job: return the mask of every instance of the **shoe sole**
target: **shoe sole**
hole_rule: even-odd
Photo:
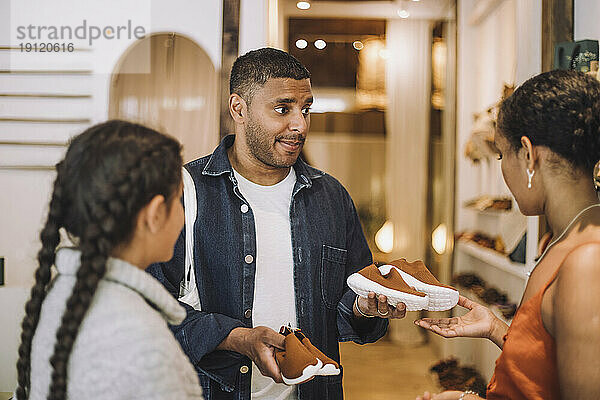
[[[455,290],[434,285],[427,284],[417,279],[411,275],[394,266],[386,265],[379,267],[382,274],[387,274],[391,268],[395,268],[400,274],[402,278],[408,285],[413,287],[418,291],[427,294],[429,299],[429,303],[425,309],[428,311],[445,311],[451,309],[457,305],[459,297],[459,292]]]
[[[286,378],[282,373],[282,379],[286,385],[294,385],[303,383],[314,377],[322,369],[323,365],[321,360],[317,359],[317,365],[309,365],[305,367],[301,376],[297,378]]]
[[[417,311],[428,308],[429,300],[427,295],[423,297],[385,287],[375,282],[370,280],[358,273],[354,273],[347,278],[347,284],[355,293],[362,297],[368,297],[368,292],[374,292],[379,295],[385,295],[387,298],[390,305],[395,306],[399,303],[404,303],[407,311]]]
[[[317,375],[324,376],[330,376],[339,375],[341,371],[338,367],[337,369],[334,364],[325,364],[317,374]]]

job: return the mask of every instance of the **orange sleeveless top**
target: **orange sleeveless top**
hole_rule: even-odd
[[[557,366],[556,344],[553,337],[548,333],[542,321],[541,308],[543,295],[556,278],[560,267],[569,254],[579,246],[590,243],[600,243],[600,229],[596,226],[588,226],[584,231],[579,231],[580,224],[576,224],[562,241],[550,248],[536,268],[542,267],[542,263],[551,263],[559,266],[553,274],[550,280],[534,295],[520,306],[506,334],[502,352],[496,363],[494,374],[487,388],[487,399],[491,400],[508,399],[551,400],[560,398],[559,380]]]

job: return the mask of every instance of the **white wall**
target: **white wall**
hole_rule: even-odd
[[[56,58],[56,69],[89,69],[95,71],[90,75],[0,75],[0,90],[4,92],[79,94],[91,95],[90,99],[81,100],[4,98],[0,104],[0,117],[88,118],[93,124],[104,120],[108,117],[108,97],[111,74],[103,72],[104,66],[97,66],[91,52],[82,52],[70,57]],[[52,172],[0,170],[0,187],[9,195],[0,197],[0,215],[5,225],[12,228],[0,231],[0,255],[6,258],[6,286],[30,286],[33,261],[42,211],[47,203]],[[221,57],[221,0],[172,0],[168,2],[155,0],[151,4],[150,13],[151,17],[149,33],[171,31],[186,35],[198,43],[208,54],[218,70]],[[16,123],[0,122],[0,140],[21,141],[54,141],[65,142],[70,136],[83,130],[90,123],[72,124]],[[60,159],[65,149],[55,148],[0,146],[0,165],[25,163],[29,160],[37,160],[36,164],[51,165]],[[103,53],[109,64],[107,70],[112,71],[123,52],[135,41],[127,40],[115,41],[111,53]],[[47,2],[28,1],[29,7],[43,7],[37,10],[46,16],[44,22],[60,21],[62,11]],[[32,68],[44,69],[48,67],[43,55],[31,61]],[[2,58],[0,68],[8,69],[12,66]],[[0,42],[9,42],[4,36]],[[115,9],[105,11],[115,13]]]
[[[469,137],[473,122],[473,113],[482,112],[500,100],[503,83],[518,85],[541,71],[541,30],[542,0],[491,0],[485,2],[494,6],[488,14],[475,24],[471,23],[472,11],[483,3],[476,0],[458,0],[458,34],[457,153],[457,171],[455,209],[457,231],[476,228],[492,235],[499,233],[505,220],[500,217],[483,215],[463,208],[463,201],[484,194],[504,194],[509,192],[502,178],[499,162],[492,160],[488,168],[485,162],[476,167],[464,155],[464,146]],[[455,253],[455,272],[475,272],[490,284],[507,292],[511,300],[517,302],[522,293],[523,281],[489,265],[487,261],[468,255],[458,249]],[[465,363],[475,365],[486,379],[490,378],[494,368],[494,361],[499,353],[493,344],[473,340],[461,339],[454,341],[444,341],[444,354],[454,354]],[[537,245],[537,235],[530,230],[528,237],[532,237]]]
[[[38,235],[45,217],[54,174],[51,170],[5,170],[1,166],[11,164],[36,164],[53,165],[63,154],[64,148],[0,146],[0,226],[0,256],[5,258],[5,286],[0,288],[0,305],[2,312],[0,327],[0,392],[13,390],[16,382],[15,363],[23,306],[33,281],[33,272],[36,266],[35,257],[40,245]],[[74,57],[53,57],[32,59],[34,69],[49,67],[48,60],[52,59],[57,69],[89,69],[94,72],[89,75],[18,75],[0,74],[0,93],[50,93],[91,95],[91,98],[78,100],[3,98],[0,102],[0,117],[50,117],[55,118],[76,117],[91,121],[78,124],[18,123],[0,122],[0,141],[65,141],[91,124],[107,119],[110,75],[119,58],[135,39],[115,43],[102,52],[104,66],[95,63],[91,53],[81,52]],[[150,18],[147,34],[157,32],[174,32],[185,35],[200,45],[211,58],[218,72],[220,68],[222,39],[222,0],[155,0],[143,3],[145,8],[135,12],[131,8],[135,0],[121,0],[118,6],[111,7],[105,2],[99,3],[98,10],[93,10],[89,3],[84,4],[85,14],[67,16],[72,19],[88,18],[94,12],[103,13],[105,19]],[[48,24],[62,25],[68,10],[61,10],[57,3],[34,0],[0,1],[0,46],[10,44],[11,27],[5,23],[17,5]],[[267,2],[262,0],[243,0],[241,14],[241,50],[264,46],[266,40]],[[0,69],[8,69],[12,66],[5,52],[0,52]],[[75,0],[61,0],[61,5]]]
[[[269,39],[269,0],[241,0],[240,7],[240,30],[239,53],[241,55],[251,50],[267,46]]]
[[[600,40],[600,1],[596,0],[575,0],[574,23],[574,39],[577,40],[589,39]]]
[[[475,216],[471,211],[462,209],[462,201],[484,194],[507,194],[508,190],[502,179],[498,163],[493,160],[489,165],[484,162],[480,166],[476,166],[464,156],[464,149],[472,127],[474,113],[479,113],[494,105],[500,100],[504,83],[518,85],[541,71],[541,0],[498,0],[494,9],[477,24],[471,24],[471,15],[477,4],[477,0],[458,0],[459,23],[458,32],[457,125],[457,145],[456,228],[458,232],[475,224]]]
[[[471,212],[462,209],[462,202],[467,199],[471,199],[482,194],[502,194],[508,191],[502,180],[499,170],[499,164],[494,161],[475,165],[464,156],[465,145],[469,138],[473,122],[473,115],[484,111],[500,100],[504,83],[510,84],[515,82],[517,70],[517,57],[516,0],[502,0],[495,2],[499,4],[483,19],[476,24],[471,23],[472,13],[478,3],[473,0],[459,0],[458,5],[458,30],[459,34],[458,38],[457,121],[457,143],[456,230],[460,231],[476,223]]]

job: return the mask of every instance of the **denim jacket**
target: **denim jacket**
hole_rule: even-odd
[[[173,332],[198,372],[206,400],[250,400],[251,360],[241,354],[215,349],[235,327],[252,327],[256,250],[255,224],[252,209],[240,192],[227,155],[227,149],[234,143],[235,135],[228,135],[211,155],[193,161],[185,166],[194,180],[197,194],[197,217],[194,228],[195,239],[194,252],[195,273],[202,311],[197,311],[186,305],[187,316],[181,325],[172,327]],[[339,361],[338,341],[352,341],[362,344],[376,341],[385,334],[389,322],[381,318],[356,319],[352,311],[355,294],[346,286],[346,277],[372,262],[372,257],[364,236],[352,199],[340,183],[332,177],[308,165],[299,158],[294,167],[297,179],[292,195],[290,214],[297,324],[316,346],[331,358]],[[184,272],[184,230],[176,243],[174,257],[169,262],[151,265],[147,270],[164,284],[173,296],[177,297]],[[341,374],[337,376],[318,377],[298,387],[299,400],[343,399]]]

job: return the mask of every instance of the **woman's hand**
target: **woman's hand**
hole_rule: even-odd
[[[447,391],[437,394],[432,394],[426,391],[423,396],[418,396],[415,400],[459,400],[461,395],[464,395],[462,399],[467,400],[478,400],[482,398],[474,394],[464,394],[464,392],[460,391]]]
[[[460,317],[433,319],[435,318],[425,318],[415,321],[416,325],[429,330],[439,335],[447,338],[462,337],[488,338],[501,347],[503,343],[503,337],[508,329],[507,325],[501,321],[486,307],[470,300],[463,296],[459,296],[458,304],[470,310],[468,313]]]

